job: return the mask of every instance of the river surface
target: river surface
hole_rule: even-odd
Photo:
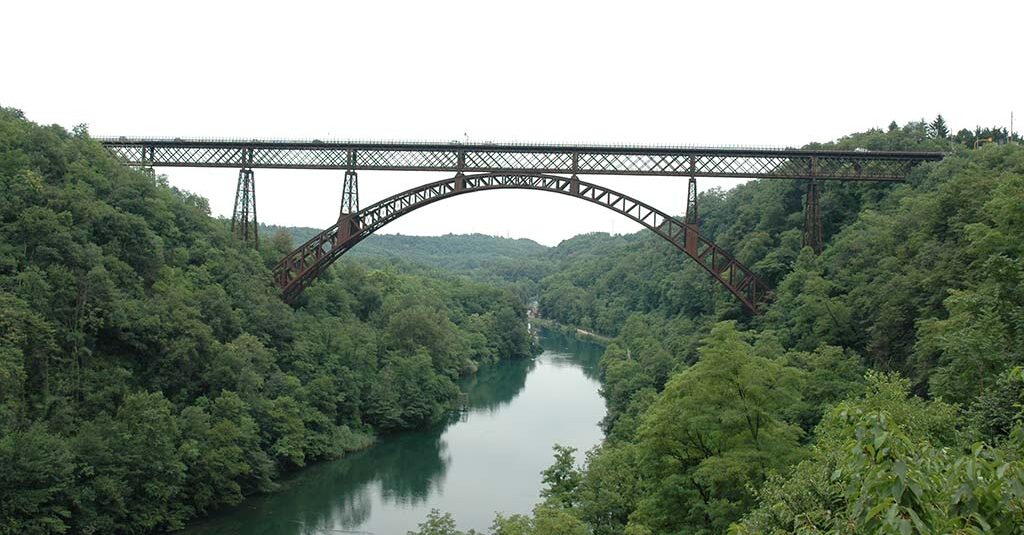
[[[306,535],[349,534],[402,535],[416,528],[432,508],[453,514],[460,529],[487,530],[498,510],[506,514],[530,512],[539,499],[541,471],[552,464],[554,443],[577,447],[577,462],[582,462],[584,452],[603,439],[598,424],[605,414],[605,405],[599,393],[597,364],[602,347],[548,331],[540,338],[545,352],[534,359],[505,362],[483,368],[460,386],[468,393],[469,409],[427,430],[384,436],[372,447],[339,460],[309,466],[283,482],[279,492],[249,499],[238,506],[224,510],[182,532],[194,535]]]

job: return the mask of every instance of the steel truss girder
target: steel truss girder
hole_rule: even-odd
[[[541,174],[487,173],[471,175],[461,175],[424,185],[389,197],[346,217],[300,246],[280,261],[274,269],[274,280],[282,290],[286,301],[291,302],[338,258],[375,231],[401,216],[435,202],[468,192],[502,189],[524,189],[554,192],[578,198],[606,207],[639,223],[663,238],[688,255],[742,302],[745,307],[755,314],[759,312],[758,306],[770,296],[771,289],[749,269],[724,250],[700,234],[693,228],[657,209],[633,198],[606,188],[572,178]]]
[[[261,141],[225,140],[221,141],[126,138],[99,138],[110,152],[129,165],[181,167],[230,167],[308,169],[433,171],[473,173],[497,173],[677,176],[795,179],[895,181],[904,179],[915,164],[942,159],[943,154],[935,152],[849,151],[821,151],[790,149],[764,149],[629,147],[573,145],[516,145],[441,143],[408,143]]]

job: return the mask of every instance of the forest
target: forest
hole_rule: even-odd
[[[460,393],[454,381],[498,359],[529,357],[533,350],[522,301],[510,288],[483,284],[463,276],[415,273],[384,263],[370,268],[358,262],[341,262],[293,307],[284,303],[271,283],[270,268],[292,244],[287,232],[272,236],[259,251],[231,239],[225,220],[212,218],[206,200],[119,164],[81,127],[72,131],[31,123],[17,110],[0,107],[0,535],[151,533],[181,528],[186,521],[256,493],[273,490],[280,477],[307,464],[366,447],[380,434],[430,425],[444,415]]]
[[[495,516],[493,535],[983,533],[1020,534],[1024,514],[1024,148],[1002,128],[951,131],[942,118],[863,132],[805,148],[947,151],[945,161],[919,166],[903,184],[824,183],[822,197],[826,248],[819,257],[802,245],[804,183],[762,180],[700,194],[701,231],[763,277],[776,291],[764,314],[752,317],[693,262],[651,233],[580,235],[553,247],[483,236],[372,237],[361,254],[341,261],[293,306],[282,303],[270,281],[270,266],[310,230],[265,227],[259,251],[231,240],[225,220],[212,218],[206,200],[119,164],[82,129],[35,125],[11,108],[0,113],[0,534],[164,532],[255,493],[272,491],[281,477],[310,463],[366,447],[380,434],[427,426],[441,417],[459,394],[455,381],[498,359],[529,357],[534,350],[525,322],[524,302],[536,299],[544,317],[610,336],[601,364],[605,440],[577,466],[572,449],[557,445],[533,514]],[[456,535],[457,518],[435,510],[414,534]]]
[[[1023,533],[1024,519],[1024,149],[1000,128],[951,133],[941,116],[935,120],[872,130],[808,148],[947,151],[945,161],[919,166],[904,184],[824,183],[822,202],[827,247],[819,257],[802,246],[804,185],[794,181],[755,181],[727,191],[711,190],[700,195],[701,231],[760,274],[775,288],[774,298],[764,315],[753,317],[675,248],[652,234],[578,236],[547,252],[548,272],[538,281],[541,312],[551,319],[614,336],[602,359],[602,392],[608,405],[604,443],[588,452],[583,466],[575,466],[571,451],[556,445],[554,464],[544,472],[545,486],[533,515],[496,516],[491,532],[496,535],[600,534],[854,534]],[[461,534],[450,514],[435,510],[413,535]]]

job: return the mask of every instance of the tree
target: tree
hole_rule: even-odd
[[[406,532],[409,535],[470,535],[457,530],[455,521],[450,513],[442,513],[436,509],[432,509],[425,521],[419,524],[419,530]]]
[[[956,443],[959,420],[956,407],[940,401],[927,401],[910,395],[910,382],[899,375],[868,372],[865,393],[848,398],[830,411],[816,429],[817,445],[810,451],[811,457],[801,462],[790,473],[773,475],[758,492],[758,504],[730,532],[738,534],[773,533],[850,533],[850,527],[867,532],[897,533],[916,526],[905,523],[913,517],[905,506],[918,507],[928,485],[938,484],[938,475],[946,469],[930,465],[927,474],[910,469],[914,464],[932,458],[950,462],[950,446]],[[936,527],[932,533],[956,532]]]
[[[799,458],[800,428],[781,419],[784,410],[800,399],[800,372],[777,361],[758,356],[747,340],[748,335],[737,330],[733,321],[715,324],[700,351],[701,361],[672,377],[664,392],[647,413],[638,438],[640,469],[651,490],[639,500],[635,513],[630,518],[630,525],[660,532],[686,531],[696,533],[719,533],[754,501],[749,489],[761,483],[770,470],[784,468]]]
[[[572,508],[577,501],[576,492],[581,480],[580,470],[575,466],[575,448],[563,446],[557,444],[553,447],[555,454],[555,462],[549,467],[542,471],[542,481],[546,487],[541,491],[541,497],[545,499],[545,503],[555,507]]]
[[[643,480],[638,469],[637,448],[629,443],[607,443],[587,453],[587,462],[576,494],[578,502],[574,512],[591,528],[593,535],[614,535],[622,533],[629,520],[629,515],[635,510],[637,501],[644,491]]]
[[[65,440],[46,431],[43,425],[35,424],[25,430],[6,433],[0,436],[0,534],[11,534],[41,535],[68,531],[71,513],[71,496],[74,483],[74,458]]]
[[[531,348],[518,294],[486,284],[386,263],[373,269],[351,262],[338,263],[292,307],[282,302],[268,268],[290,247],[287,235],[278,234],[258,253],[231,240],[224,221],[211,218],[207,201],[123,165],[82,129],[73,132],[30,124],[18,110],[0,109],[0,371],[0,532],[140,533],[177,528],[188,519],[273,487],[274,477],[310,462],[368,446],[375,431],[430,425],[440,419],[458,391],[453,379],[484,361],[527,356]],[[545,248],[527,241],[505,250]],[[480,348],[479,355],[462,351],[464,347]]]
[[[929,125],[929,132],[932,137],[938,139],[947,139],[949,136],[949,130],[944,119],[940,113]]]

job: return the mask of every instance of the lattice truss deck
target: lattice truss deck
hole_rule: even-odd
[[[521,145],[335,142],[164,140],[131,138],[101,138],[101,142],[116,156],[129,165],[148,166],[372,170],[441,171],[472,173],[507,172],[542,174],[638,175],[839,180],[900,180],[906,177],[911,167],[921,162],[941,159],[942,153],[857,151],[814,151],[791,149],[754,149],[573,146],[569,145]]]

